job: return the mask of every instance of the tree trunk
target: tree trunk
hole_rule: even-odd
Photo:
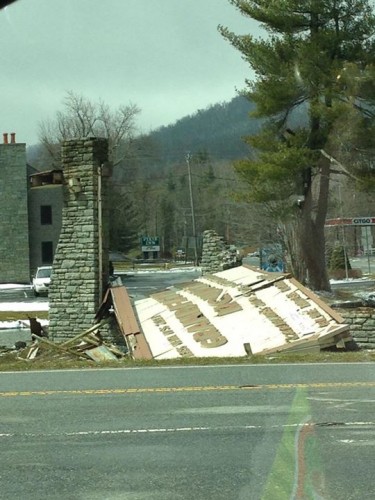
[[[287,254],[286,257],[287,271],[291,273],[297,280],[306,285],[307,277],[306,268],[300,243],[301,223],[301,217],[297,217],[285,224],[281,224],[283,239]]]
[[[325,249],[325,234],[324,229],[328,206],[330,162],[325,160],[321,164],[320,174],[317,180],[320,185],[315,187],[313,182],[306,196],[301,216],[301,223],[300,243],[303,256],[307,271],[307,285],[314,290],[321,290],[330,291],[331,289],[327,271]]]
[[[318,225],[311,217],[305,216],[301,236],[301,246],[303,251],[304,259],[307,271],[307,285],[314,290],[323,290],[330,291],[331,289],[326,268],[325,249],[325,245],[324,226]]]

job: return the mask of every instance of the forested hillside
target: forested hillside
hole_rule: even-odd
[[[196,222],[196,233],[198,237],[205,229],[214,229],[229,241],[248,240],[249,224],[245,216],[245,207],[240,208],[233,195],[240,188],[232,167],[233,160],[249,155],[251,151],[242,139],[246,136],[256,134],[261,124],[258,119],[249,116],[254,107],[248,100],[239,95],[229,102],[215,104],[179,120],[174,124],[159,128],[147,135],[138,136],[132,141],[123,161],[118,164],[114,173],[114,180],[119,189],[122,185],[122,197],[132,201],[132,205],[136,208],[138,228],[142,234],[161,236],[163,255],[172,255],[176,248],[183,246],[187,238],[193,236],[192,217],[192,208],[189,191],[189,182],[191,184]],[[122,246],[119,239],[116,246]],[[241,217],[237,216],[241,209]]]
[[[248,153],[248,149],[242,139],[243,136],[252,135],[259,130],[259,120],[253,118],[249,119],[249,113],[254,110],[254,105],[242,96],[237,96],[229,102],[218,103],[179,120],[174,124],[162,127],[149,134],[149,139],[157,145],[161,159],[168,162],[177,161],[188,152],[193,153],[204,150],[212,159],[232,159],[242,157]]]
[[[240,187],[232,166],[233,160],[249,155],[250,150],[243,140],[245,136],[256,134],[260,126],[260,120],[248,116],[255,107],[242,96],[237,96],[229,102],[219,103],[185,117],[172,124],[158,129],[146,135],[135,135],[117,146],[112,182],[111,249],[124,251],[139,250],[139,235],[158,235],[161,239],[163,256],[171,255],[181,246],[186,247],[186,242],[194,236],[192,224],[192,206],[190,192],[191,185],[196,223],[196,235],[198,239],[204,230],[213,229],[226,238],[228,242],[242,241],[248,243],[259,231],[253,231],[254,218],[245,215],[248,208],[236,202],[233,195]],[[52,169],[52,163],[43,147],[39,145],[28,148],[28,162],[41,170]]]

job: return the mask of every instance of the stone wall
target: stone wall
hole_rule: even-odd
[[[223,237],[219,236],[214,230],[207,230],[203,232],[203,242],[201,266],[203,273],[212,273],[221,271],[242,264],[237,259],[237,254],[235,250],[231,250],[224,242]]]
[[[0,212],[1,216],[0,227],[0,283],[30,283],[28,224],[27,185],[26,145],[22,143],[10,143],[8,144],[0,144]]]
[[[355,342],[361,347],[367,349],[375,349],[375,308],[369,307],[360,307],[355,309],[338,309],[338,311],[344,319],[346,324],[350,324],[350,331]]]
[[[108,151],[108,144],[106,139],[91,138],[67,141],[62,146],[62,164],[64,177],[63,192],[62,228],[54,259],[52,277],[49,294],[50,305],[49,320],[50,335],[54,339],[64,339],[72,337],[93,325],[95,315],[102,300],[103,294],[109,278],[109,259],[108,255],[109,229],[108,190],[109,174],[107,165]]]

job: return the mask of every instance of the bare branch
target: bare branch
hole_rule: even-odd
[[[320,151],[322,155],[326,158],[330,160],[330,162],[340,167],[341,171],[335,171],[331,169],[330,168],[330,172],[343,174],[352,179],[357,180],[358,180],[358,178],[349,172],[344,165],[332,156],[327,153],[324,149],[321,149]]]
[[[109,106],[102,101],[94,102],[80,94],[71,91],[67,91],[63,100],[64,109],[57,112],[54,120],[42,122],[40,126],[40,132],[39,136],[40,140],[52,157],[52,151],[56,150],[56,146],[65,140],[75,138],[81,138],[89,136],[106,137],[109,142],[109,155],[111,160],[119,163],[119,148],[120,144],[130,140],[135,129],[135,117],[140,111],[136,105],[132,104],[119,106],[115,111],[111,110]]]

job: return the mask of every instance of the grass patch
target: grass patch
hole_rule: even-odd
[[[40,319],[48,319],[48,311],[28,311],[30,312],[24,311],[0,311],[0,320],[1,322],[6,321],[15,321],[20,320],[27,321],[28,316],[32,317],[36,317]]]
[[[50,357],[47,353],[40,357],[33,360],[22,359],[25,355],[25,351],[8,353],[0,357],[0,372],[11,371],[19,371],[75,369],[126,368],[176,366],[203,366],[228,365],[260,364],[301,363],[317,363],[328,362],[333,363],[356,362],[371,362],[375,361],[375,351],[360,350],[351,352],[331,352],[325,351],[315,354],[284,354],[280,355],[276,354],[267,356],[254,356],[234,358],[181,358],[169,360],[161,360],[137,361],[126,357],[117,361],[97,363],[91,360],[72,358],[65,358],[51,353]]]

